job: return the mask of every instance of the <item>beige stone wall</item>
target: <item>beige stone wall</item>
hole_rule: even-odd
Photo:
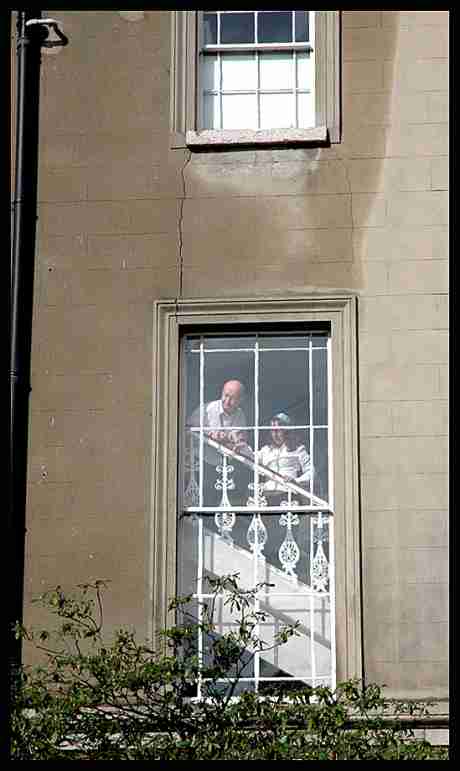
[[[52,11],[71,41],[67,48],[44,51],[42,66],[39,221],[32,385],[26,586],[27,597],[55,583],[69,585],[95,577],[113,581],[107,600],[107,621],[149,628],[149,517],[151,437],[152,302],[164,297],[291,296],[339,289],[359,293],[360,430],[361,436],[364,654],[366,677],[386,683],[396,692],[444,696],[447,685],[447,300],[448,11],[348,11],[343,13],[343,142],[330,148],[258,150],[198,153],[169,149],[170,13],[146,11],[140,22],[125,21],[117,11]]]

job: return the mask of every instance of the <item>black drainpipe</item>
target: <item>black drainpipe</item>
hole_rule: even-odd
[[[17,50],[15,165],[14,198],[12,202],[11,299],[10,372],[10,481],[8,493],[7,551],[11,559],[10,583],[6,588],[8,608],[8,682],[22,662],[22,645],[12,632],[12,626],[23,619],[27,484],[29,404],[31,372],[31,353],[36,237],[39,138],[39,106],[41,47],[65,46],[69,41],[53,19],[42,19],[42,10],[17,10]],[[7,716],[2,722],[3,734],[0,753],[9,754],[11,725],[9,686],[7,681],[8,696],[5,701]],[[52,39],[48,39],[52,30]]]
[[[9,619],[11,624],[23,619],[25,529],[25,518],[27,487],[28,433],[30,373],[37,208],[40,67],[41,45],[48,35],[48,30],[40,24],[27,25],[28,20],[41,19],[41,10],[18,10],[17,15],[16,145],[15,183],[13,206],[12,274],[11,353],[11,453],[10,460],[11,498],[9,532],[13,570],[8,594],[10,607]],[[10,661],[13,668],[21,664],[21,642],[10,635]]]
[[[8,588],[9,625],[22,621],[23,614],[27,484],[29,403],[31,371],[31,352],[35,259],[39,141],[39,107],[41,47],[65,46],[69,42],[54,19],[43,19],[41,10],[17,10],[17,17],[16,139],[14,199],[12,203],[12,227],[13,233],[11,259],[12,278],[11,287],[11,348],[10,388],[11,400],[10,444],[10,490],[8,532],[8,550],[14,566],[11,584]],[[12,667],[20,666],[22,658],[22,643],[9,633],[9,661]]]

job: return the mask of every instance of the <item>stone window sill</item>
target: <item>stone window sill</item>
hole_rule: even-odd
[[[205,149],[245,147],[282,146],[290,147],[297,146],[319,146],[329,144],[329,134],[326,126],[313,127],[315,128],[301,129],[290,128],[284,129],[250,130],[208,130],[195,131],[190,130],[186,132],[186,144],[189,149],[198,151]]]

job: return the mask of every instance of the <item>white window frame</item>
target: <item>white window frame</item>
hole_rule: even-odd
[[[316,125],[310,128],[243,130],[235,129],[200,129],[199,122],[199,43],[200,11],[172,11],[171,106],[170,122],[171,126],[171,148],[199,149],[239,146],[313,146],[341,142],[340,100],[340,11],[315,11],[315,57],[316,79],[315,83]]]
[[[152,604],[151,631],[152,637],[173,620],[167,610],[168,602],[176,593],[176,527],[179,502],[178,483],[179,412],[181,408],[179,390],[180,366],[180,341],[184,333],[200,330],[204,333],[220,328],[247,324],[273,327],[278,322],[302,323],[319,322],[330,324],[332,352],[333,456],[335,575],[336,676],[338,681],[352,677],[362,677],[361,593],[360,568],[361,559],[359,530],[360,514],[358,460],[356,296],[327,296],[284,300],[273,299],[157,301],[154,308],[153,426],[151,506],[149,550],[150,570],[150,595]]]

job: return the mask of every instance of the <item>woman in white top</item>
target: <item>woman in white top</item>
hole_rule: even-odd
[[[307,487],[305,483],[312,479],[313,473],[313,466],[304,444],[299,443],[296,436],[297,431],[286,429],[292,424],[288,414],[282,412],[272,417],[270,422],[271,428],[271,442],[263,446],[257,453],[257,458],[260,464],[280,474],[289,481],[295,481],[298,485]],[[285,492],[286,488],[282,483],[268,478],[264,483],[264,493]]]

